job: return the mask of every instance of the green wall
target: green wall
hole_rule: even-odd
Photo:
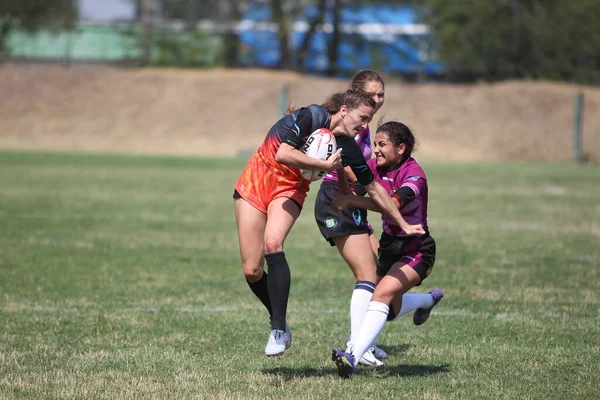
[[[117,61],[138,58],[140,52],[138,42],[138,28],[133,25],[115,26],[108,26],[95,25],[91,26],[79,26],[73,30],[56,32],[45,30],[32,34],[21,31],[14,31],[9,35],[7,43],[8,55],[14,57],[52,59],[69,58],[75,60],[92,60]]]

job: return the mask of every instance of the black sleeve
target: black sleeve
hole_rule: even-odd
[[[305,140],[312,132],[312,115],[310,109],[306,108],[300,109],[300,111],[294,123],[288,132],[285,133],[282,142],[290,145],[297,149],[299,149],[301,145]]]
[[[409,187],[407,186],[402,186],[393,193],[391,197],[396,198],[399,203],[399,209],[401,209],[411,202],[415,199],[415,194],[413,190]]]
[[[350,188],[352,191],[353,192],[359,196],[365,196],[367,192],[363,185],[362,186],[358,180],[354,180],[350,185]]]
[[[346,136],[336,136],[336,140],[339,148],[342,148],[342,162],[344,166],[350,166],[357,179],[361,185],[365,186],[369,184],[374,180],[374,176],[367,164],[363,154],[357,143],[353,139]]]

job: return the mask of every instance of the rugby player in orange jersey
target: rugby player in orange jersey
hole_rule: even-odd
[[[253,154],[235,185],[234,205],[243,272],[252,291],[269,311],[271,322],[271,330],[265,349],[266,356],[278,356],[291,346],[291,333],[286,324],[287,307],[291,280],[290,269],[283,250],[284,241],[299,215],[311,183],[302,177],[300,169],[332,171],[348,165],[374,201],[410,235],[420,235],[424,233],[422,225],[409,225],[402,217],[385,190],[374,178],[359,147],[354,140],[357,133],[369,124],[377,108],[371,94],[351,89],[345,92],[332,95],[321,105],[312,104],[289,113],[273,125],[259,149]],[[328,160],[313,159],[299,150],[310,134],[318,128],[328,128],[336,137],[338,149]],[[262,266],[265,259],[268,267],[268,277]]]

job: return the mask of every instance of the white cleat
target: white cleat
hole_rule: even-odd
[[[388,357],[388,354],[382,349],[377,346],[374,345],[371,349],[372,352],[375,357],[379,359],[383,359]]]
[[[377,358],[375,356],[373,352],[373,348],[370,348],[363,356],[359,361],[359,364],[367,365],[377,367],[384,367],[385,365],[384,363]]]
[[[376,357],[373,352],[373,346],[366,352],[365,352],[359,361],[359,365],[360,364],[377,367],[383,367],[386,365]],[[347,343],[345,353],[353,354],[353,343]]]
[[[388,357],[388,355],[384,350],[379,347],[375,345],[371,346],[371,350],[374,356],[379,359],[383,359]],[[349,333],[346,339],[346,345],[348,348],[350,339],[350,334]],[[347,351],[346,351],[348,353],[352,353]]]
[[[265,353],[268,357],[279,356],[283,354],[290,344],[289,337],[284,331],[278,330],[272,330],[265,348]]]

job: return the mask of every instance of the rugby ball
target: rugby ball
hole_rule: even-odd
[[[337,149],[337,144],[334,136],[331,131],[325,128],[319,128],[310,135],[300,149],[304,153],[310,157],[322,160],[327,160]],[[302,177],[313,182],[320,179],[325,175],[325,171],[309,170],[301,169]]]

